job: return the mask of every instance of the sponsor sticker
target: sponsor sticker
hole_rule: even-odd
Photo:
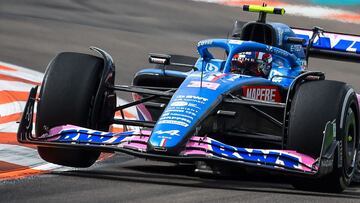
[[[226,76],[228,74],[220,73],[214,73],[205,78],[206,81],[209,81],[214,82]]]
[[[285,57],[289,56],[289,53],[288,52],[278,48],[275,48],[271,46],[267,46],[266,49],[266,51],[273,54],[278,55]]]
[[[276,70],[272,70],[270,73],[270,77],[272,82],[280,83],[283,79],[284,77],[281,76],[285,75],[280,72]]]
[[[272,102],[281,102],[281,98],[280,93],[278,89],[278,87],[274,86],[242,86],[243,96],[250,99],[257,100]]]
[[[203,97],[195,95],[179,95],[175,98],[180,100],[195,101],[199,101],[204,102],[208,101],[208,98]]]
[[[177,130],[169,130],[165,131],[159,130],[153,133],[157,134],[161,134],[159,135],[165,134],[173,136],[180,136],[179,133],[181,131]]]
[[[211,63],[207,63],[205,69],[205,71],[214,72],[219,71],[219,68],[215,65]]]
[[[171,102],[170,106],[178,107],[187,106],[188,104],[188,102],[182,101],[176,101],[172,103]]]
[[[229,40],[229,43],[232,44],[238,44],[239,45],[243,43],[243,41],[241,40]]]
[[[211,45],[213,42],[213,40],[203,40],[199,42],[198,43],[198,47],[201,46],[207,45]]]
[[[254,149],[242,148],[238,148],[232,147],[236,150],[229,150],[230,146],[219,142],[215,140],[211,140],[211,144],[210,146],[212,151],[216,154],[226,156],[224,157],[240,160],[251,161],[259,164],[266,163],[270,163],[285,166],[289,168],[299,169],[301,166],[299,163],[301,158],[292,154],[288,154],[283,151],[274,150]]]
[[[176,120],[164,119],[165,120],[161,120],[157,123],[160,124],[168,124],[181,126],[186,128],[187,126],[188,128],[189,124],[185,122]]]
[[[166,60],[166,59],[152,57],[148,58],[150,59],[151,63],[164,64],[165,64]]]
[[[328,32],[324,32],[322,36],[318,37],[314,42],[314,47],[322,49],[330,49],[340,51],[351,52],[356,53],[360,53],[360,37],[355,35],[343,34],[334,33]],[[306,39],[308,44],[308,42],[312,35],[312,31],[309,30],[293,29],[297,36],[298,37]]]
[[[212,90],[216,90],[220,85],[219,83],[209,82],[203,81],[201,84],[201,81],[191,81],[190,84],[189,83],[187,87],[202,87]]]

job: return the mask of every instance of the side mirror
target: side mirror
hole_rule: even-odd
[[[170,65],[170,61],[171,57],[170,55],[162,54],[150,53],[149,56],[149,63],[152,63],[164,65]]]

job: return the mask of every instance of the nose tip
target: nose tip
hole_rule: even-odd
[[[159,140],[157,139],[151,140],[153,139],[149,139],[147,146],[147,152],[150,153],[159,154],[174,155],[178,155],[181,151],[182,147],[181,143],[176,144],[178,145],[173,146],[169,146],[166,144],[168,141],[167,137]]]

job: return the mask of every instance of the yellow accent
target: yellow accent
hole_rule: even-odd
[[[257,5],[249,5],[249,11],[252,12],[263,12],[267,13],[274,14],[275,7],[267,7],[267,6],[265,7]],[[285,13],[285,9],[283,8],[275,8],[277,9],[281,9],[281,13],[279,14],[284,15]]]

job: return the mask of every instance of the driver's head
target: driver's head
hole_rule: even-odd
[[[267,53],[259,52],[242,52],[244,53],[235,54],[233,58],[232,57],[231,68],[231,72],[246,75],[265,77],[268,77],[270,71],[272,66],[272,58],[271,54]]]

